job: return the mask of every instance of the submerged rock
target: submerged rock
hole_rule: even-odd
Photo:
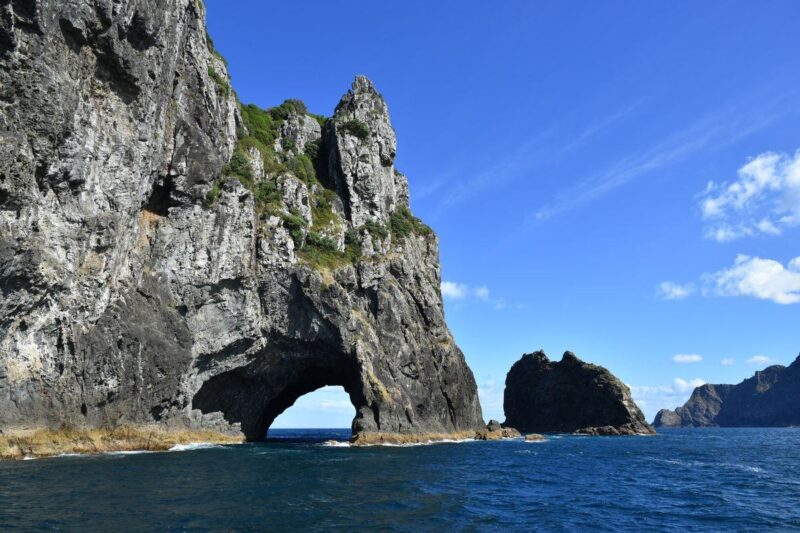
[[[800,355],[790,366],[774,365],[757,372],[753,376],[736,385],[719,385],[707,384],[696,388],[687,403],[673,411],[667,410],[660,410],[653,423],[656,427],[782,427],[800,426],[800,357]]]
[[[629,388],[604,368],[581,361],[571,352],[566,352],[560,362],[551,362],[542,350],[525,356],[513,365],[507,376],[504,397],[505,425],[515,427],[524,432],[578,432],[591,435],[615,435],[650,434],[654,431],[632,399]]]
[[[354,435],[471,435],[484,428],[475,381],[444,320],[437,237],[410,212],[406,179],[394,166],[396,142],[385,101],[368,79],[358,76],[330,119],[309,116],[302,102],[291,100],[269,111],[238,104],[223,61],[206,35],[203,3],[195,0],[98,0],[91,2],[5,2],[0,11],[0,204],[0,428],[71,426],[88,428],[122,424],[208,429],[262,439],[273,420],[300,396],[326,385],[343,385],[355,408]]]

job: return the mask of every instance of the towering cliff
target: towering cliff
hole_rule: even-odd
[[[775,427],[800,426],[800,356],[790,366],[774,365],[757,372],[753,376],[736,385],[704,385],[695,389],[687,403],[673,411],[663,410],[658,413],[653,424],[658,427]]]
[[[629,388],[603,367],[583,362],[571,352],[565,352],[560,362],[550,361],[543,351],[523,355],[512,367],[507,375],[504,396],[505,425],[526,432],[576,432],[593,435],[616,435],[649,434],[654,432],[633,400]]]
[[[385,102],[368,79],[359,76],[330,119],[309,115],[301,102],[291,100],[271,110],[239,105],[229,82],[226,65],[207,37],[201,0],[1,0],[0,9],[0,429],[69,425],[80,427],[156,423],[168,428],[206,428],[261,438],[275,417],[302,395],[325,385],[343,385],[357,411],[352,430],[359,437],[472,431],[483,426],[474,378],[443,319],[437,237],[410,213],[407,180],[394,168],[396,142]]]

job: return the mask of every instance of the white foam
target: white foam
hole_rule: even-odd
[[[204,449],[221,448],[222,446],[218,444],[212,443],[205,443],[199,442],[201,443],[178,444],[169,449],[170,452],[179,452],[199,450]]]
[[[346,448],[351,447],[351,443],[346,441],[340,441],[330,440],[323,443],[322,446],[327,447],[337,447]]]
[[[105,452],[101,455],[120,456],[137,455],[141,454],[145,454],[158,453],[154,451],[142,450],[132,450],[130,451],[123,451]]]

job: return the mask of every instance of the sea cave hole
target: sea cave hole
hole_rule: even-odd
[[[351,431],[352,423],[356,415],[356,411],[344,387],[328,385],[299,397],[291,406],[287,408],[274,419],[268,429],[268,435],[271,430],[308,430],[313,429],[330,430],[334,429]]]
[[[193,399],[193,407],[205,413],[220,413],[230,423],[238,424],[247,439],[252,441],[266,439],[271,429],[348,429],[348,435],[352,434],[357,426],[361,427],[360,418],[372,414],[361,391],[360,380],[356,366],[337,357],[327,357],[311,351],[295,353],[267,359],[217,375],[205,382]]]

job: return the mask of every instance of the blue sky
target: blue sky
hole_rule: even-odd
[[[800,4],[792,0],[763,2],[561,2],[505,1],[503,5],[475,0],[428,2],[321,1],[271,2],[207,0],[210,33],[229,62],[234,85],[242,101],[271,107],[290,97],[303,99],[312,112],[330,114],[356,74],[368,75],[387,99],[398,138],[398,168],[409,177],[413,210],[439,233],[448,322],[478,380],[485,416],[502,419],[502,389],[506,371],[523,353],[542,348],[554,359],[569,348],[584,359],[606,366],[627,383],[649,419],[660,408],[683,404],[697,382],[737,382],[773,362],[787,364],[800,352],[800,227],[800,45],[797,40]],[[323,390],[303,398],[276,423],[276,427],[348,426],[353,413],[342,391]]]

